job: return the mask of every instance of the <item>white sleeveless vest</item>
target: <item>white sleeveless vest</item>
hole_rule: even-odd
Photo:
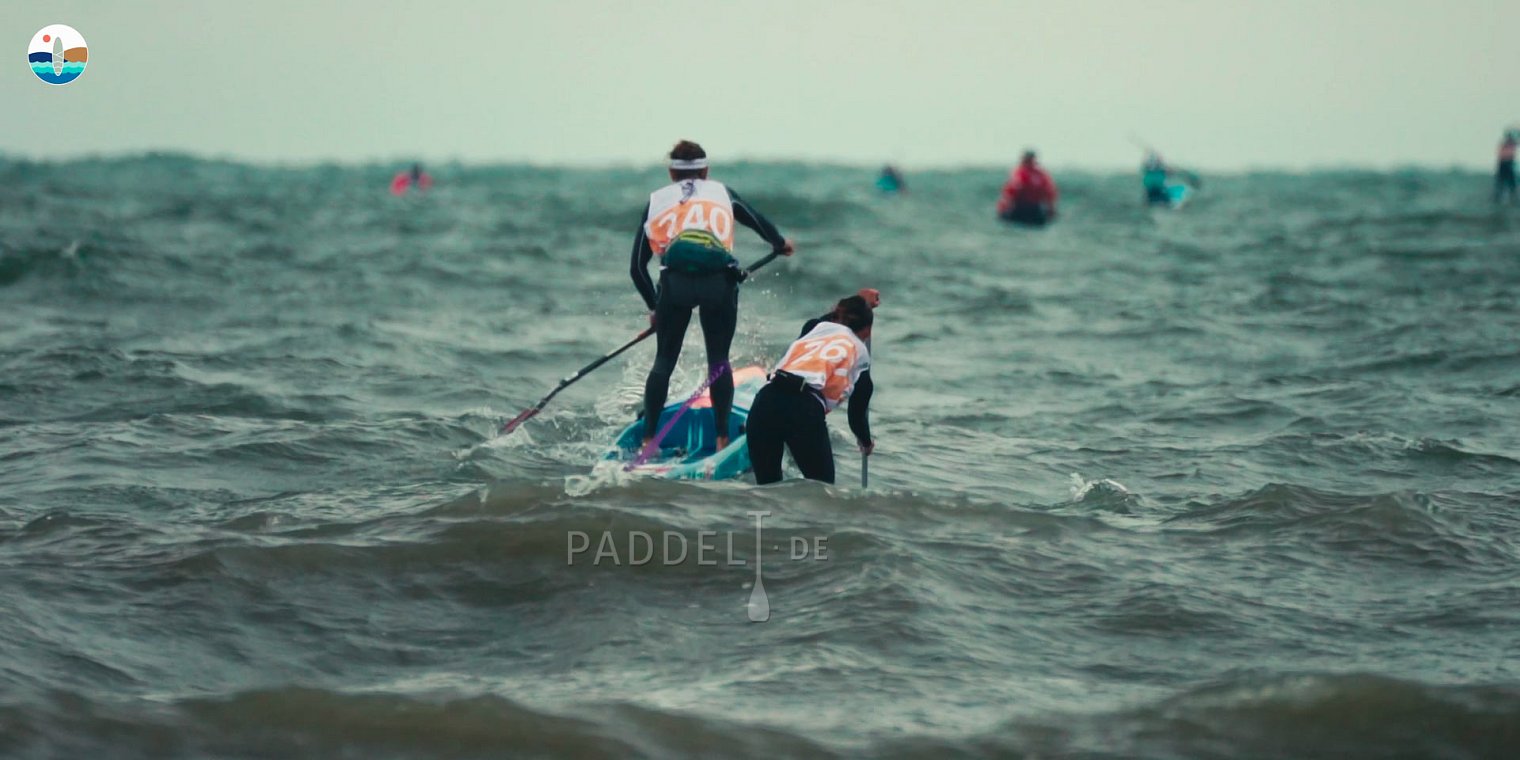
[[[727,188],[719,182],[700,179],[685,179],[664,187],[651,194],[648,214],[644,226],[645,233],[652,249],[656,254],[662,255],[674,239],[683,231],[695,229],[709,232],[721,242],[725,249],[731,252],[734,244],[734,215],[731,201]]]
[[[826,411],[832,411],[851,394],[860,375],[870,367],[870,351],[853,331],[842,325],[831,322],[822,322],[792,344],[776,368],[801,377],[822,396]]]

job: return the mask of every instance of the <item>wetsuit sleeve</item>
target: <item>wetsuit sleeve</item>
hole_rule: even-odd
[[[773,250],[779,249],[785,244],[785,239],[771,222],[755,210],[729,187],[728,191],[736,220],[755,231],[767,242],[771,244]]]
[[[643,220],[648,217],[648,204],[641,215],[638,229],[632,248],[630,263],[630,274],[639,293],[651,312],[656,308],[657,294],[655,285],[648,271],[648,265],[653,256],[653,251],[649,244],[644,228]]]
[[[869,405],[874,389],[874,385],[871,379],[870,369],[866,369],[859,377],[847,403],[847,412],[849,426],[857,441],[872,442],[869,424]]]

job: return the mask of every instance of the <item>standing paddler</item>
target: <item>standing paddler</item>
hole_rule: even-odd
[[[1516,202],[1516,174],[1515,165],[1517,144],[1520,144],[1520,129],[1512,129],[1505,132],[1498,148],[1498,156],[1493,197],[1496,204],[1502,202],[1507,193],[1510,203]]]
[[[682,140],[672,149],[668,168],[671,183],[651,193],[632,248],[630,270],[633,281],[650,310],[650,321],[656,332],[656,357],[645,384],[643,443],[653,440],[693,309],[698,309],[706,349],[717,446],[720,450],[728,444],[728,421],[734,393],[733,379],[728,367],[729,351],[737,323],[738,284],[744,275],[733,253],[735,221],[753,229],[780,254],[791,256],[795,247],[772,224],[723,184],[708,179],[709,167],[705,150],[696,143]],[[658,289],[648,273],[648,262],[657,255],[661,258]]]

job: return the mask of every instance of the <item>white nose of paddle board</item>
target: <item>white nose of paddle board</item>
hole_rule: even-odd
[[[64,47],[60,36],[54,35],[53,58],[53,65],[55,76],[61,76],[64,64]]]

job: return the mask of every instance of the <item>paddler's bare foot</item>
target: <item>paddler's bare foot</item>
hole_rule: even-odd
[[[729,444],[729,438],[725,436],[718,436],[716,439],[716,450],[721,451],[727,448]]]

